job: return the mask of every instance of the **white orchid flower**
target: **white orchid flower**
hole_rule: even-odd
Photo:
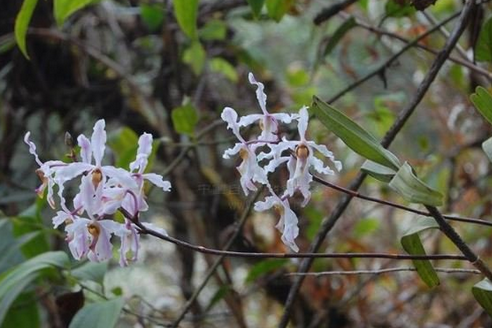
[[[296,215],[291,209],[287,198],[283,199],[278,196],[273,190],[269,184],[266,184],[270,192],[271,196],[267,196],[264,201],[257,201],[254,206],[255,211],[262,212],[274,208],[281,218],[275,227],[282,233],[281,239],[283,243],[295,252],[299,252],[299,247],[296,245],[295,240],[299,234],[298,219]]]
[[[244,127],[252,124],[258,121],[262,132],[258,138],[260,141],[273,142],[278,141],[278,130],[279,122],[283,122],[287,124],[291,123],[293,117],[289,114],[279,113],[270,114],[267,110],[266,105],[267,96],[264,92],[264,86],[262,82],[257,82],[253,74],[249,73],[248,77],[251,84],[257,86],[256,94],[258,102],[263,113],[264,114],[253,114],[242,117],[239,121],[239,126]]]
[[[255,149],[265,144],[261,142],[252,144],[248,144],[241,135],[239,131],[240,127],[237,120],[238,116],[235,110],[229,107],[225,107],[220,117],[228,124],[226,128],[231,129],[240,142],[236,143],[234,147],[226,150],[223,155],[223,158],[227,159],[239,153],[242,160],[241,164],[237,168],[241,175],[240,182],[245,195],[248,195],[249,191],[256,191],[257,189],[253,182],[258,182],[264,184],[268,183],[266,173],[259,165],[255,152]]]

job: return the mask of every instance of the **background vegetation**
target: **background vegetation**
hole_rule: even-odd
[[[346,0],[341,2],[306,0],[176,0],[172,1],[98,0],[0,0],[0,311],[2,327],[159,326],[202,327],[285,327],[290,320],[291,327],[478,327],[491,325],[491,288],[481,273],[461,258],[435,260],[420,275],[413,271],[418,262],[394,258],[391,254],[419,253],[401,244],[409,226],[419,233],[423,228],[414,222],[422,217],[407,207],[426,213],[431,210],[414,204],[374,177],[361,178],[362,158],[316,118],[311,119],[308,133],[313,140],[326,145],[344,164],[343,172],[325,179],[332,185],[317,183],[308,207],[293,206],[300,219],[298,243],[302,253],[346,254],[337,258],[286,259],[269,256],[223,257],[172,244],[152,236],[144,237],[140,259],[127,268],[119,268],[117,262],[97,263],[68,261],[64,232],[52,229],[53,212],[32,190],[39,184],[34,171],[37,167],[22,138],[29,129],[43,160],[66,157],[65,132],[89,134],[96,119],[106,119],[112,164],[126,168],[136,153],[138,134],[152,132],[157,147],[152,170],[164,175],[174,185],[170,194],[149,191],[150,210],[145,219],[162,225],[174,238],[211,249],[227,249],[251,253],[289,253],[274,226],[279,219],[274,212],[251,212],[251,205],[261,192],[247,198],[242,194],[234,161],[221,159],[223,151],[235,142],[219,115],[225,106],[233,107],[242,115],[259,111],[255,93],[246,76],[250,71],[265,84],[270,112],[297,112],[301,106],[310,104],[314,95],[331,104],[388,146],[403,164],[406,160],[426,184],[443,195],[440,211],[466,221],[451,223],[461,237],[487,265],[492,256],[491,229],[491,165],[480,145],[492,134],[492,129],[468,99],[478,86],[483,86],[481,111],[487,113],[492,55],[490,3],[453,0]],[[461,252],[436,228],[418,236],[428,255],[452,254],[461,256]],[[354,252],[389,255],[358,258]],[[336,190],[333,185],[356,190],[360,193]],[[281,182],[289,176],[284,170],[276,178]],[[397,203],[408,208],[400,209],[381,202]],[[434,266],[439,279],[428,278]],[[294,275],[309,271],[313,276]]]

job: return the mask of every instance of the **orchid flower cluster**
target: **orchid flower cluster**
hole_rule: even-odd
[[[39,167],[36,172],[43,183],[35,191],[42,197],[46,189],[48,203],[53,209],[57,208],[54,191],[56,185],[59,202],[59,209],[52,221],[55,228],[63,224],[69,248],[74,258],[78,260],[86,258],[94,262],[106,261],[113,256],[111,239],[112,235],[120,237],[120,266],[126,266],[129,262],[137,259],[139,247],[139,236],[136,225],[130,218],[138,219],[139,213],[148,210],[144,192],[144,180],[148,181],[165,191],[170,191],[171,185],[168,181],[164,181],[162,176],[154,173],[144,173],[152,150],[152,135],[145,133],[139,137],[136,159],[129,166],[129,170],[107,165],[102,165],[106,141],[105,120],[96,121],[90,141],[83,133],[77,139],[80,150],[81,161],[68,163],[58,160],[53,160],[42,162],[36,152],[36,146],[30,139],[30,131],[25,134],[24,141],[29,147],[29,152],[34,156]],[[65,183],[78,179],[79,184],[79,191],[73,199],[71,208],[67,203],[64,195]],[[123,224],[112,219],[113,214],[119,210],[126,214]],[[149,223],[141,222],[144,227],[166,234],[164,230],[156,227]]]
[[[336,173],[313,154],[316,151],[331,161],[338,172],[343,167],[340,161],[335,160],[333,153],[324,145],[319,145],[312,141],[307,140],[306,135],[308,125],[309,115],[306,107],[302,107],[298,114],[276,113],[272,114],[267,111],[266,104],[267,97],[264,91],[264,85],[256,80],[251,72],[248,79],[252,85],[256,85],[256,96],[263,114],[252,114],[238,118],[238,114],[233,108],[225,107],[221,116],[238,140],[234,147],[226,150],[223,155],[226,160],[237,153],[243,162],[236,168],[240,174],[240,183],[245,194],[257,190],[256,183],[265,185],[270,194],[265,200],[256,202],[254,207],[256,211],[264,211],[274,208],[281,217],[276,227],[282,234],[281,238],[284,244],[297,253],[299,249],[294,240],[299,235],[298,218],[290,206],[289,200],[296,192],[300,192],[304,199],[301,205],[305,207],[311,198],[310,183],[314,180],[309,170],[312,166],[316,172],[323,174],[332,175]],[[284,163],[286,163],[289,174],[285,192],[280,196],[274,191],[267,177]],[[300,140],[288,140],[285,136],[281,139],[279,135],[279,125],[282,123],[289,124],[296,121]],[[257,122],[259,123],[261,133],[257,138],[246,141],[240,132],[241,128],[251,125]]]

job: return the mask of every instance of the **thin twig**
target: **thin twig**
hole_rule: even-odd
[[[359,192],[348,189],[329,182],[316,176],[313,176],[313,181],[317,182],[332,189],[340,191],[353,197],[384,205],[414,213],[423,216],[432,217],[431,213],[408,207],[403,205],[388,201],[364,195],[359,193]],[[480,219],[470,218],[466,218],[458,216],[452,215],[441,215],[447,220],[463,222],[487,226],[492,226],[492,222]]]
[[[437,208],[433,206],[425,205],[426,208],[439,225],[441,230],[466,257],[469,261],[473,265],[486,277],[490,280],[492,280],[492,272],[488,266],[481,260],[479,256],[475,254],[473,250],[467,245],[461,237],[454,229],[444,218]]]
[[[375,270],[359,270],[337,271],[333,271],[311,272],[301,273],[297,272],[284,274],[287,276],[313,276],[317,277],[321,276],[342,275],[378,275],[387,273],[402,272],[414,272],[418,270],[414,267],[399,267],[397,268],[391,268]],[[454,274],[455,273],[479,274],[482,273],[478,270],[472,269],[448,268],[444,268],[436,267],[433,269],[437,272]]]
[[[460,18],[451,35],[441,52],[436,57],[430,69],[421,83],[413,99],[404,107],[395,121],[385,135],[381,143],[384,147],[388,147],[414,111],[426,93],[437,74],[444,63],[463,32],[466,26],[470,12],[474,6],[474,1],[467,1],[461,13]],[[310,247],[310,252],[314,252],[318,251],[325,238],[337,222],[348,206],[353,197],[347,194],[338,204],[334,210],[328,218],[322,222],[320,229]],[[295,280],[289,292],[285,305],[283,314],[278,327],[285,328],[289,321],[293,305],[305,277],[299,276]],[[366,176],[364,173],[359,173],[350,185],[349,189],[356,191],[362,184]],[[298,272],[307,272],[311,266],[314,259],[310,258],[303,261],[299,267]],[[337,99],[369,78],[365,77],[363,81],[355,83],[347,88],[347,91],[343,91],[336,95],[333,99]],[[411,44],[417,44],[420,38],[416,38]],[[454,15],[444,21],[448,21],[457,15]],[[434,27],[434,29],[441,24],[441,23]],[[379,71],[373,74],[377,75]]]
[[[217,258],[213,264],[209,269],[205,275],[205,277],[199,286],[195,290],[191,297],[187,301],[182,310],[173,323],[171,327],[177,327],[198,297],[201,292],[204,288],[220,264],[221,264],[225,257],[225,255],[221,255],[221,256]],[[227,242],[223,249],[225,250],[229,250],[235,240],[239,235],[242,230],[252,206],[261,192],[263,188],[258,190],[251,199],[242,213],[240,218],[235,228],[234,232],[230,238]]]
[[[369,31],[379,35],[383,35],[400,41],[407,44],[412,41],[396,33],[391,32],[384,29],[372,26],[367,23],[362,21],[358,18],[355,18],[355,22],[358,26]],[[492,73],[485,69],[474,64],[470,61],[466,59],[457,58],[451,55],[447,59],[457,64],[467,68],[476,73],[484,76],[490,80],[492,77]],[[415,44],[415,46],[432,54],[436,55],[440,52],[431,48],[419,42]],[[342,12],[340,15],[346,19],[350,17],[354,18],[354,17]]]
[[[431,260],[452,260],[467,261],[466,257],[462,255],[450,254],[418,255],[383,253],[268,253],[248,252],[230,251],[214,249],[192,244],[187,242],[158,232],[147,228],[139,222],[130,218],[135,225],[139,228],[139,233],[151,235],[158,238],[172,243],[178,246],[187,248],[201,253],[222,256],[244,258],[323,258],[369,258],[373,259],[378,258],[400,260],[422,260],[426,259]]]
[[[330,98],[327,102],[331,103],[337,100],[346,94],[365,82],[373,77],[378,76],[386,70],[397,59],[404,53],[419,44],[419,42],[425,38],[429,35],[437,31],[439,27],[444,25],[458,17],[460,13],[459,12],[452,15],[416,38],[409,42],[397,52],[378,67],[374,70],[370,72],[363,77],[357,80],[335,95]],[[437,58],[433,61],[436,62]]]

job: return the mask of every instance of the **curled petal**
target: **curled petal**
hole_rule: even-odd
[[[147,174],[143,174],[143,178],[151,182],[155,185],[159,187],[165,191],[170,191],[171,187],[171,183],[168,181],[163,180],[163,177],[160,175],[153,173],[149,173]]]
[[[314,156],[312,156],[309,160],[311,165],[312,165],[317,172],[324,174],[330,175],[334,175],[335,173],[333,170],[326,166],[327,167],[325,167],[323,162],[319,159]]]
[[[257,82],[253,74],[249,72],[248,76],[249,82],[257,86],[256,94],[259,105],[265,115],[269,113],[267,112],[266,108],[266,103],[267,97],[265,93],[264,92],[264,84],[260,82]]]
[[[228,159],[232,156],[236,155],[244,146],[244,144],[240,143],[236,143],[233,148],[230,148],[224,151],[223,157],[224,159]]]
[[[308,146],[309,146],[317,150],[323,155],[331,160],[334,164],[337,171],[341,171],[342,167],[342,163],[340,161],[336,160],[332,152],[328,150],[326,146],[324,145],[319,145],[312,141],[309,141],[307,142]]]
[[[33,155],[35,158],[35,160],[39,166],[42,166],[43,164],[40,160],[38,156],[36,151],[36,147],[34,143],[30,141],[30,131],[29,131],[25,134],[24,138],[24,142],[29,146],[29,153]]]
[[[268,210],[274,206],[278,203],[278,198],[273,196],[267,196],[264,201],[257,201],[254,205],[254,210],[260,212]]]
[[[225,107],[221,115],[221,117],[227,124],[227,128],[232,130],[232,131],[237,138],[242,142],[244,142],[244,140],[241,136],[239,131],[240,127],[237,121],[238,116],[236,112],[233,108],[227,107]]]

